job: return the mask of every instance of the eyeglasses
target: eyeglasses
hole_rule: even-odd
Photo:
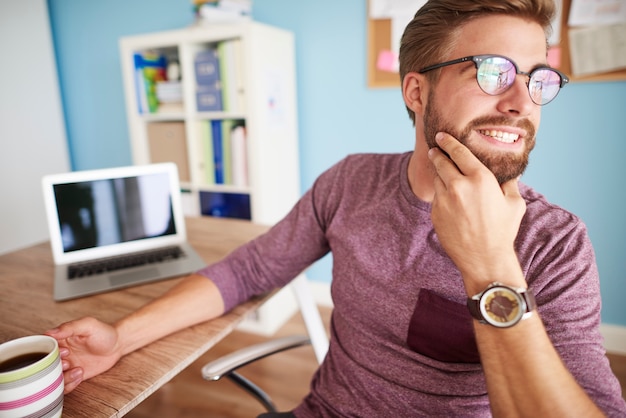
[[[538,105],[545,105],[556,97],[563,86],[569,82],[569,78],[557,70],[547,66],[540,66],[529,72],[520,71],[517,66],[511,59],[497,55],[479,55],[465,57],[429,66],[422,69],[418,73],[423,73],[446,66],[465,62],[472,61],[477,69],[476,77],[478,85],[488,95],[500,95],[509,89],[513,84],[518,73],[529,78],[527,84],[531,100]]]

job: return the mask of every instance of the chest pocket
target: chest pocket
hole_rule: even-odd
[[[408,346],[415,352],[439,361],[451,363],[478,363],[480,360],[474,334],[472,319],[466,306],[444,298],[427,289],[421,289],[419,294],[417,303],[410,322],[407,340]]]

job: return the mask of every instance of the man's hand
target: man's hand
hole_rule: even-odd
[[[121,356],[118,344],[118,334],[114,327],[92,318],[85,318],[65,323],[54,329],[47,331],[46,334],[58,340],[64,373],[65,385],[64,394],[71,393],[80,383],[109,369],[118,361]]]
[[[476,158],[470,150],[449,134],[438,133],[436,139],[440,149],[434,148],[429,151],[429,156],[437,175],[434,182],[435,194],[432,204],[432,222],[442,245],[463,276],[468,294],[478,293],[489,283],[501,279],[499,272],[505,274],[513,268],[519,269],[519,264],[513,247],[526,206],[519,192],[517,179],[512,180],[500,185],[491,171]]]

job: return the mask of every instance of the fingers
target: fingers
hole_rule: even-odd
[[[64,372],[64,394],[67,394],[73,391],[83,380],[83,370],[80,368],[74,368]]]
[[[66,339],[72,337],[76,336],[87,335],[91,333],[93,325],[92,322],[95,321],[93,318],[82,318],[84,319],[67,322],[60,325],[56,328],[46,331],[45,334],[50,336],[58,340]]]
[[[73,368],[69,359],[71,355],[71,350],[64,344],[64,340],[76,335],[76,331],[81,328],[75,328],[71,325],[79,321],[74,321],[62,324],[56,328],[45,331],[45,335],[51,336],[59,341],[59,353],[61,358],[62,368],[64,372],[64,394],[67,394],[73,391],[83,380],[84,373],[82,368],[78,367]]]
[[[520,179],[516,178],[506,182],[501,185],[501,189],[502,189],[504,195],[508,197],[521,197],[521,195],[519,189],[519,180]]]
[[[439,175],[445,183],[454,175],[460,173],[464,175],[471,175],[484,167],[475,155],[465,146],[452,136],[442,132],[440,132],[434,137],[440,149],[433,148],[429,152],[429,156]]]
[[[56,328],[45,331],[45,335],[50,336],[58,340],[61,340],[69,338],[75,335],[75,329],[70,325],[74,322],[69,322],[60,325]]]
[[[506,182],[501,185],[501,189],[509,205],[509,210],[514,217],[519,218],[520,223],[522,218],[526,211],[526,203],[522,197],[519,188],[519,179],[517,178]]]

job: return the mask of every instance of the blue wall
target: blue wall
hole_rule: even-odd
[[[255,20],[291,30],[296,36],[301,179],[303,191],[308,188],[320,172],[350,152],[394,152],[412,150],[414,138],[412,126],[404,109],[399,88],[367,89],[366,84],[366,1],[356,0],[303,2],[282,0],[253,0]],[[626,326],[626,311],[622,299],[626,292],[626,233],[623,160],[626,155],[626,139],[622,125],[626,115],[626,82],[575,83],[568,86],[556,101],[545,107],[537,145],[524,181],[548,196],[550,200],[578,214],[587,224],[596,249],[601,278],[604,322]],[[127,35],[185,27],[193,21],[189,0],[110,0],[103,2],[76,0],[49,0],[50,11],[73,166],[76,170],[132,164],[125,112],[117,38]],[[311,280],[330,282],[330,261],[328,257],[307,272]]]

